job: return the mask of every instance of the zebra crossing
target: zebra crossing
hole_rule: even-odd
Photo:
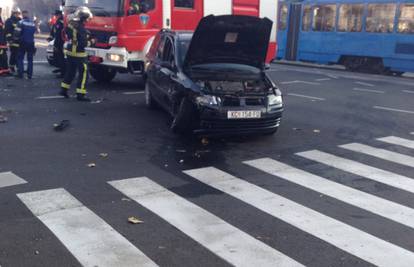
[[[350,224],[299,203],[293,198],[288,198],[263,186],[255,184],[224,170],[210,165],[202,168],[183,170],[185,176],[235,199],[235,200],[285,223],[362,260],[368,264],[379,266],[414,266],[414,248],[405,248],[370,233]],[[143,207],[231,265],[238,266],[305,266],[294,254],[272,246],[245,230],[241,230],[234,225],[156,182],[150,177],[138,177],[119,180],[106,181],[108,185],[138,205]],[[79,262],[83,266],[158,266],[156,258],[147,256],[143,250],[118,232],[117,230],[74,197],[71,193],[62,188],[40,191],[20,193],[16,196],[28,209],[54,235]],[[271,158],[260,158],[246,161],[242,163],[259,175],[263,172],[273,179],[280,179],[291,183],[295,186],[325,195],[354,208],[374,214],[397,225],[414,232],[414,208],[406,205],[365,192],[360,189],[335,181],[326,173],[315,174],[304,167],[299,168]],[[414,160],[411,149],[414,149],[414,140],[393,136],[389,136],[375,139],[390,147],[400,147],[409,153],[399,153],[386,149],[359,143],[351,143],[338,146],[339,150],[358,155],[364,155],[376,160],[387,161],[413,171],[406,176],[330,153],[319,150],[312,150],[295,153],[292,157],[301,158],[353,175],[361,177],[372,183],[384,184],[396,189],[405,191],[410,194],[414,193]],[[0,187],[23,184],[27,182],[11,172],[0,173]]]

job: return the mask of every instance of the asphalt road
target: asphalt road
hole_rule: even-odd
[[[269,136],[215,139],[203,144],[198,138],[186,138],[172,134],[169,128],[170,119],[164,112],[146,109],[139,79],[126,75],[119,75],[112,84],[89,83],[89,92],[94,101],[87,103],[55,98],[61,81],[55,78],[47,64],[36,64],[34,80],[20,80],[10,77],[0,79],[0,113],[9,119],[0,125],[0,266],[228,266],[232,264],[242,266],[372,266],[414,266],[414,79],[389,77],[274,64],[268,72],[283,90],[286,108],[281,126],[277,134]],[[70,126],[62,132],[53,131],[53,124],[69,119]],[[144,222],[137,224],[127,222],[131,215]],[[39,53],[37,61],[43,60]]]

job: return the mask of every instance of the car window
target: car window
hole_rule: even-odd
[[[164,51],[165,44],[165,40],[166,40],[165,36],[162,36],[161,34],[161,39],[158,46],[157,47],[156,53],[155,57],[160,60],[162,60],[162,56]]]
[[[162,60],[163,62],[167,62],[171,64],[172,65],[174,65],[174,51],[173,42],[172,38],[167,37],[165,41],[165,43],[162,56]]]
[[[150,55],[148,56],[152,56],[151,57],[156,55],[157,48],[158,48],[161,38],[161,34],[157,34],[154,39],[148,54]]]

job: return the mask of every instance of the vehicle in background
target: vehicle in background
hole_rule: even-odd
[[[400,75],[406,72],[414,72],[414,1],[364,0],[306,0],[302,2],[292,1],[280,1],[278,12],[278,31],[277,35],[278,47],[277,58],[286,60],[312,62],[320,64],[342,64],[349,70]]]
[[[203,18],[194,33],[181,31],[161,30],[156,37],[147,55],[148,65],[145,92],[146,103],[148,107],[161,107],[171,114],[173,118],[171,126],[172,130],[179,133],[194,133],[205,136],[222,135],[272,133],[276,132],[279,126],[283,109],[282,94],[265,72],[266,66],[265,62],[273,23],[270,19],[247,16],[235,16],[231,15],[215,16],[211,15]]]
[[[46,58],[49,64],[55,67],[58,67],[56,60],[55,62],[54,53],[54,40],[53,40],[49,42],[47,47],[46,50]]]
[[[149,0],[108,0],[104,1],[92,0],[66,0],[64,11],[66,16],[80,6],[86,6],[90,8],[94,17],[86,26],[96,41],[95,45],[87,49],[91,65],[90,70],[91,75],[95,80],[106,82],[111,81],[117,73],[129,73],[142,75],[145,71],[144,59],[155,35],[160,29],[187,30],[194,30],[201,18],[210,14],[218,15],[229,14],[251,15],[257,17],[267,17],[275,22],[276,18],[277,0]],[[269,46],[268,61],[274,59],[276,47],[276,28],[273,28],[271,41]]]

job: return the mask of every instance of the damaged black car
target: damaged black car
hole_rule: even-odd
[[[179,133],[193,133],[201,135],[222,135],[272,133],[276,132],[280,124],[283,108],[282,94],[265,72],[266,66],[265,62],[272,26],[271,20],[265,18],[226,15],[224,16],[207,16],[201,20],[195,32],[186,32],[163,30],[157,34],[147,56],[146,69],[146,84],[145,89],[146,105],[151,108],[160,107],[169,112],[173,118],[171,125],[172,130]]]

